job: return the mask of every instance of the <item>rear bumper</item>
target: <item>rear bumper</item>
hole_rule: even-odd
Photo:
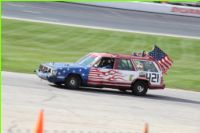
[[[165,88],[165,84],[161,84],[163,85],[149,85],[149,89],[164,89]]]

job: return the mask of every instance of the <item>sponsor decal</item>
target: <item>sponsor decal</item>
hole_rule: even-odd
[[[130,75],[129,77],[129,81],[133,81],[134,75]]]
[[[181,13],[185,14],[189,14],[200,15],[200,10],[198,9],[182,8],[183,7],[172,7],[171,12]]]
[[[146,77],[146,72],[139,72],[139,77]]]
[[[66,77],[64,76],[57,76],[57,78],[64,79]]]

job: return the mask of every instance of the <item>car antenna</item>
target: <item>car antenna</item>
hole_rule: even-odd
[[[146,51],[144,50],[143,49],[142,56],[143,57],[146,55]]]

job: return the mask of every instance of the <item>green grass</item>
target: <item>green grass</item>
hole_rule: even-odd
[[[200,91],[200,40],[179,38],[171,37],[148,35],[143,34],[127,33],[114,31],[98,30],[82,28],[78,28],[66,26],[62,26],[50,24],[38,23],[22,21],[3,19],[2,22],[3,27],[2,32],[2,36],[3,40],[2,43],[3,57],[2,55],[3,67],[2,65],[4,71],[8,71],[32,73],[37,68],[40,63],[47,62],[71,62],[75,61],[81,57],[89,52],[104,52],[125,53],[130,54],[134,51],[141,51],[143,50],[150,51],[155,43],[162,49],[167,52],[174,61],[174,65],[173,66],[165,77],[165,82],[168,87],[178,88],[192,90]]]

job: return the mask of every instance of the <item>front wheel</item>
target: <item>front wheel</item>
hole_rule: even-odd
[[[79,89],[81,82],[81,80],[79,76],[75,75],[71,75],[68,77],[67,78],[65,81],[65,86],[70,89]]]
[[[143,81],[136,81],[132,87],[132,92],[133,94],[138,96],[142,96],[146,95],[148,88],[147,83]]]

